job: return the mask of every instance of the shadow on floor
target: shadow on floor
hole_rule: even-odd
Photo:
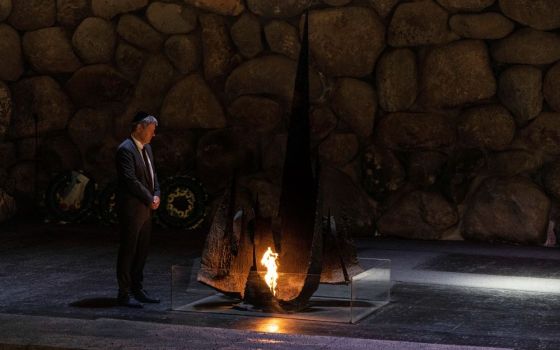
[[[117,299],[115,298],[99,297],[101,298],[89,298],[73,302],[68,305],[73,307],[84,308],[107,308],[114,307],[118,306]]]

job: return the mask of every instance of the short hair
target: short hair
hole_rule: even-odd
[[[134,124],[145,124],[143,125],[151,124],[155,124],[155,126],[158,126],[158,121],[154,116],[150,115],[148,116],[136,123]]]
[[[134,131],[139,124],[147,125],[150,124],[155,124],[155,126],[158,126],[158,120],[154,116],[149,114],[145,112],[137,112],[133,119],[131,125],[131,130]]]

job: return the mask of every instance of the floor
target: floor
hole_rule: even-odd
[[[560,350],[560,249],[445,241],[429,242],[383,239],[356,240],[359,257],[391,259],[391,302],[357,324],[348,324],[171,311],[171,266],[186,264],[199,255],[204,239],[203,233],[157,229],[153,234],[151,254],[145,272],[146,289],[162,298],[162,303],[137,310],[121,308],[114,305],[116,291],[114,269],[119,238],[114,228],[75,225],[33,224],[13,224],[0,226],[0,349],[4,341],[15,345],[7,326],[17,321],[32,328],[37,316],[56,322],[74,318],[76,324],[90,320],[118,320],[189,328],[211,327],[234,332],[241,331],[272,332],[296,337],[318,336],[348,339],[348,349],[351,341],[375,340],[536,350]],[[40,341],[40,336],[19,338],[22,347]],[[372,348],[358,344],[356,348]],[[25,322],[20,317],[28,317]]]

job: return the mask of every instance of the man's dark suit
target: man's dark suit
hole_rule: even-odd
[[[121,229],[120,246],[117,265],[117,276],[119,288],[119,294],[142,290],[143,270],[147,257],[151,231],[151,217],[152,211],[151,206],[154,196],[160,196],[160,189],[155,171],[152,151],[149,144],[144,145],[153,169],[153,191],[149,175],[149,171],[144,164],[142,155],[131,138],[127,138],[117,149],[116,161],[118,178],[117,201],[117,208]]]

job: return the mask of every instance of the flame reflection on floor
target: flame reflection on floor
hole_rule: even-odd
[[[257,320],[257,324],[256,325],[255,330],[259,332],[274,333],[289,333],[289,327],[287,327],[291,321],[287,319],[275,318],[266,318],[261,320]]]
[[[247,341],[251,343],[270,344],[277,344],[286,343],[285,341],[272,339],[260,338],[248,338]]]

